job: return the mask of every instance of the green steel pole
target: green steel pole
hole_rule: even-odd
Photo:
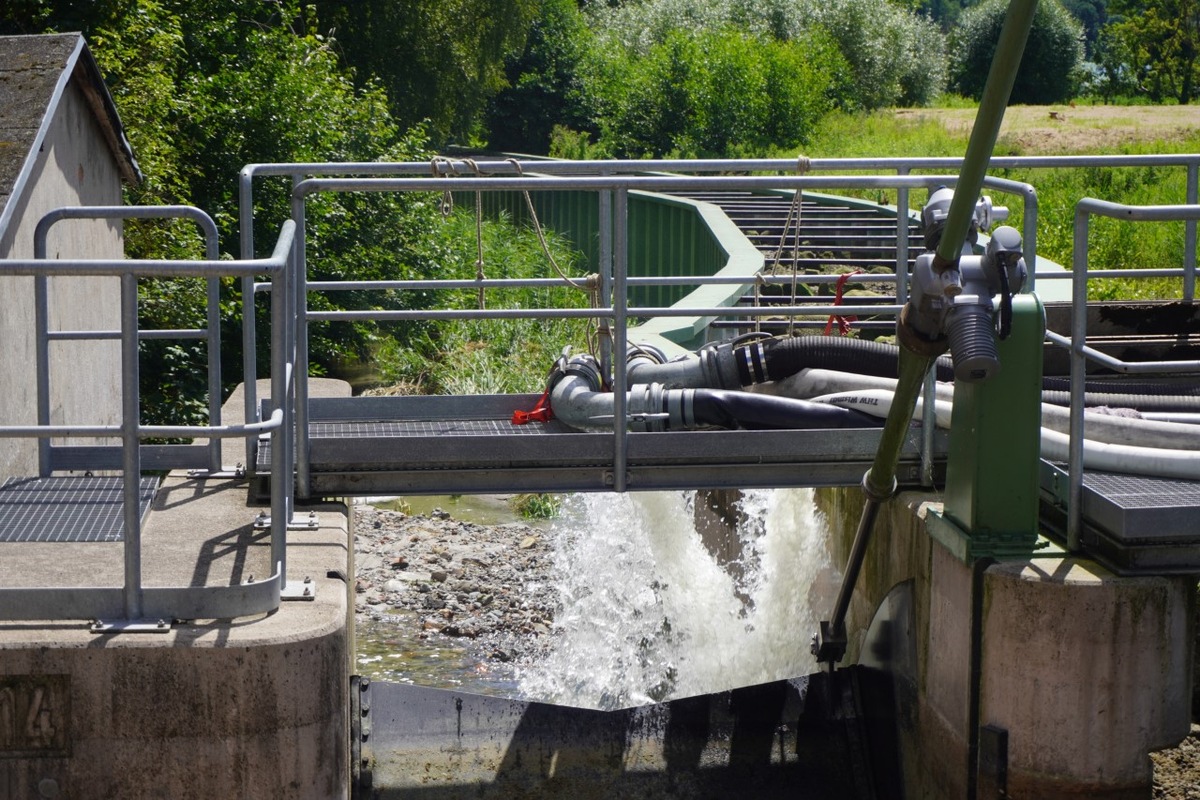
[[[933,269],[939,273],[957,266],[962,246],[968,234],[975,206],[995,144],[1033,20],[1038,0],[1011,0],[983,92],[942,237],[933,264]]]

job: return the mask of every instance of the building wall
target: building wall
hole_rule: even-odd
[[[0,258],[32,258],[34,228],[45,212],[67,205],[120,205],[122,181],[114,158],[81,91],[72,83],[64,93],[22,197],[16,199],[14,223],[0,242]],[[118,424],[120,420],[120,353],[117,341],[99,342],[57,342],[51,344],[51,422],[58,424]],[[37,423],[34,323],[34,279],[30,277],[0,278],[0,296],[5,300],[0,317],[0,395],[0,424],[23,425]],[[50,287],[50,329],[117,329],[119,321],[119,278],[54,278]],[[124,245],[120,222],[70,220],[57,223],[48,236],[48,255],[52,258],[121,258]],[[37,475],[37,445],[33,439],[0,439],[0,478]]]

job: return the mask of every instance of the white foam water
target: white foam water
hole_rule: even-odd
[[[706,693],[808,674],[816,668],[808,646],[819,615],[828,613],[826,596],[833,581],[825,523],[814,506],[812,490],[749,490],[739,502],[742,520],[737,532],[742,551],[741,570],[724,570],[705,547],[692,521],[696,492],[671,492],[577,495],[567,499],[553,531],[556,543],[555,575],[559,590],[555,645],[547,660],[521,671],[520,688],[525,697],[562,704],[611,709]]]

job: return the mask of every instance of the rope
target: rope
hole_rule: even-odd
[[[827,336],[831,335],[833,325],[836,320],[841,336],[847,336],[851,331],[853,323],[858,321],[857,316],[846,316],[835,314],[830,314],[824,329],[823,335]],[[843,273],[837,280],[833,306],[842,305],[845,286],[851,276],[861,274],[863,270],[855,270],[851,272]]]
[[[583,291],[588,294],[590,308],[598,308],[600,304],[600,276],[596,274],[589,274],[582,285],[566,274],[555,259],[550,249],[530,194],[529,190],[521,190],[535,232],[543,252],[554,271],[567,286]],[[599,338],[604,337],[612,338],[607,319],[601,320],[598,326],[595,319],[589,319],[585,335],[590,353],[593,357],[597,357]],[[523,177],[523,167],[517,159],[511,158],[506,159],[513,167],[518,177]]]
[[[800,242],[800,232],[803,198],[803,190],[798,188],[794,194],[780,236],[778,246],[771,260],[770,270],[772,275],[777,274],[779,263],[783,254],[789,230],[794,225],[794,232],[792,249],[791,284],[791,305],[795,306],[797,301],[798,279],[798,262]],[[807,156],[798,155],[796,165],[797,174],[802,176],[811,168],[811,161]],[[795,314],[789,316],[788,336],[794,335],[795,325]],[[755,304],[757,308],[759,286],[762,282],[761,275],[755,286]],[[760,330],[759,317],[756,317],[755,332]]]
[[[431,175],[435,178],[448,178],[450,173],[454,171],[453,162],[448,158],[441,156],[435,156],[430,160]],[[443,217],[448,217],[453,213],[454,207],[453,195],[449,189],[445,189],[439,208]],[[439,165],[444,165],[448,168],[446,173],[442,173],[439,168]]]

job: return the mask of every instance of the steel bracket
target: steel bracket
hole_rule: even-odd
[[[280,598],[285,601],[311,601],[315,599],[316,595],[316,586],[311,577],[307,576],[301,581],[287,581],[283,588],[281,589]]]
[[[286,530],[307,531],[312,531],[320,529],[316,511],[309,511],[306,517],[293,516],[286,526]],[[264,512],[256,516],[252,527],[257,530],[265,530],[271,528],[272,516]]]
[[[166,619],[148,620],[117,620],[113,621],[93,620],[89,625],[89,631],[98,634],[143,633],[169,633],[172,629],[172,623]]]

